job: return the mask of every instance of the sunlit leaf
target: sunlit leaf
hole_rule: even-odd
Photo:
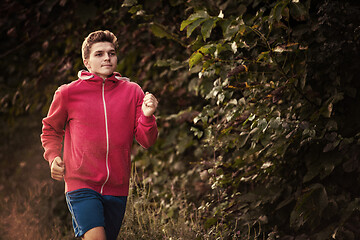
[[[201,19],[205,19],[209,17],[208,13],[205,11],[199,11],[195,13],[191,15],[190,15],[188,19],[183,21],[181,24],[180,29],[181,31],[190,24],[197,20]]]
[[[199,63],[202,59],[203,58],[203,54],[200,52],[196,52],[192,54],[189,60],[189,67],[190,69],[195,65]]]
[[[139,2],[136,0],[124,0],[123,5],[122,3],[122,7],[131,7],[137,4]]]

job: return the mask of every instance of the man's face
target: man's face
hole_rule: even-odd
[[[91,46],[89,58],[84,60],[85,65],[89,71],[90,72],[95,74],[104,79],[110,76],[115,71],[117,64],[117,58],[116,54],[115,49],[112,43],[108,42],[97,42],[99,43],[95,43]]]

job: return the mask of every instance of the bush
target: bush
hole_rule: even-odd
[[[127,229],[132,232],[131,225],[147,227],[145,231],[153,231],[156,237],[168,237],[173,233],[178,237],[192,236],[213,239],[250,238],[268,238],[359,239],[358,163],[360,127],[358,120],[359,90],[356,61],[359,57],[359,9],[354,1],[305,1],[285,0],[263,1],[255,0],[173,1],[127,0],[120,4],[116,1],[108,1],[104,4],[95,1],[81,2],[62,1],[49,4],[41,3],[30,9],[18,3],[6,4],[8,12],[2,15],[2,41],[7,49],[2,52],[0,65],[3,69],[0,113],[2,125],[9,126],[1,130],[5,150],[0,153],[2,166],[8,166],[7,177],[17,171],[21,157],[13,151],[18,145],[13,133],[29,124],[39,132],[40,121],[32,117],[45,114],[53,93],[58,85],[71,81],[81,67],[80,42],[87,33],[105,26],[120,36],[120,60],[117,70],[157,96],[160,101],[158,113],[159,140],[150,150],[144,151],[135,145],[133,159],[151,191],[143,194],[135,185],[134,217],[129,217]],[[200,218],[200,226],[188,227],[185,235],[179,235],[172,223],[190,225]],[[13,21],[4,21],[5,17],[16,14],[20,8],[23,16]],[[137,219],[140,212],[147,212],[146,218]],[[130,236],[151,236],[146,233],[134,233]],[[55,22],[48,28],[40,29],[48,22]],[[31,22],[32,16],[40,16]]]

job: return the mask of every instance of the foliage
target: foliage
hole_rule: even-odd
[[[199,75],[189,82],[188,90],[207,101],[197,105],[203,109],[195,118],[191,130],[198,140],[181,137],[188,148],[195,145],[194,153],[202,153],[194,156],[198,163],[196,167],[202,183],[208,186],[207,194],[199,208],[203,211],[204,225],[208,231],[221,228],[217,236],[237,238],[238,231],[242,232],[248,227],[263,226],[264,233],[305,235],[321,239],[348,233],[345,223],[352,217],[349,213],[358,210],[357,200],[350,197],[344,201],[351,204],[351,209],[338,198],[343,195],[342,184],[329,180],[342,176],[346,170],[346,163],[358,157],[359,127],[352,125],[345,136],[346,127],[341,125],[341,101],[357,100],[355,77],[342,69],[342,62],[350,55],[343,55],[344,59],[338,60],[345,41],[341,42],[334,36],[323,36],[329,34],[336,35],[334,31],[329,32],[326,21],[332,21],[339,4],[325,2],[317,5],[308,1],[275,1],[271,2],[249,1],[238,4],[228,0],[228,6],[217,12],[215,6],[195,6],[188,18],[181,23],[180,28],[191,41],[189,47],[193,50],[188,60],[189,70]],[[356,36],[346,35],[351,53],[357,52]],[[338,29],[348,28],[355,29],[349,20],[341,22],[334,21]],[[324,52],[318,46],[323,44],[331,48]],[[353,8],[351,18],[358,19]],[[342,9],[344,14],[349,5],[344,4]],[[337,224],[332,222],[337,218],[342,220]],[[354,149],[350,158],[348,148]],[[158,34],[166,38],[172,34]],[[333,75],[329,76],[329,65]],[[177,147],[183,143],[178,140]],[[187,177],[194,175],[188,172]]]
[[[290,239],[355,239],[359,237],[359,214],[358,183],[360,131],[358,106],[359,100],[356,61],[359,56],[359,23],[360,10],[354,1],[267,0],[157,1],[143,0],[107,1],[106,3],[62,0],[41,2],[28,7],[26,3],[5,1],[0,21],[2,32],[0,65],[4,70],[0,78],[0,113],[3,126],[10,126],[1,130],[5,142],[11,139],[2,149],[15,149],[23,139],[15,130],[30,127],[35,132],[39,132],[40,116],[44,116],[57,86],[75,79],[76,72],[82,68],[80,49],[82,39],[93,30],[106,27],[118,35],[120,45],[118,71],[136,81],[147,91],[153,92],[161,102],[158,111],[159,141],[147,152],[134,145],[133,159],[137,169],[143,169],[143,176],[151,187],[149,198],[156,208],[161,209],[163,222],[180,219],[186,209],[189,219],[202,219],[204,238],[246,239],[250,236],[261,239],[285,238]],[[13,163],[14,152],[2,155],[1,164]],[[176,199],[187,199],[185,208]],[[11,18],[15,11],[21,13]],[[21,118],[32,121],[17,121]]]

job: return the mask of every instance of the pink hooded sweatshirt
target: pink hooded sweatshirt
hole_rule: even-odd
[[[43,126],[41,137],[42,144],[44,148],[44,158],[51,164],[55,157],[62,156],[65,166],[65,191],[67,192],[83,188],[90,188],[104,195],[123,196],[128,195],[131,168],[130,155],[134,137],[144,148],[148,148],[155,143],[158,133],[156,122],[154,116],[147,117],[143,115],[141,108],[144,94],[140,86],[117,73],[104,80],[100,77],[86,71],[79,71],[79,80],[59,87],[55,94],[47,116],[42,122]]]

